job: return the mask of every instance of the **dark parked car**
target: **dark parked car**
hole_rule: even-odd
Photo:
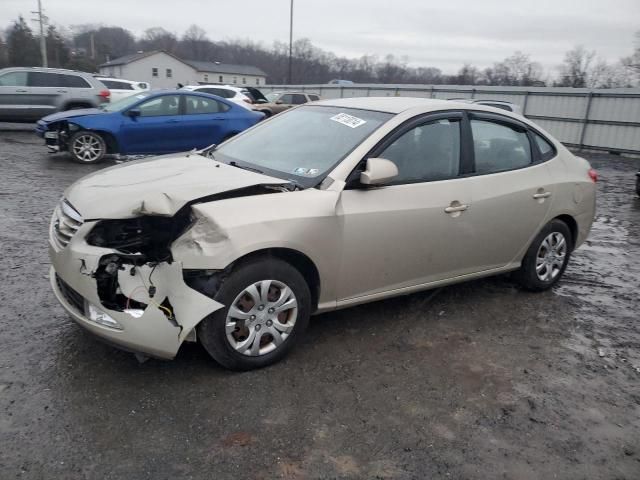
[[[257,123],[263,118],[263,114],[246,109],[217,96],[195,92],[170,90],[140,93],[99,108],[63,112],[47,116],[37,122],[36,133],[43,138],[51,151],[69,151],[76,162],[83,163],[95,163],[100,161],[106,153],[133,154],[153,154],[170,153],[204,147],[221,142]]]
[[[91,75],[83,72],[62,69],[27,67],[0,68],[0,121],[23,122],[34,122],[46,115],[61,111],[83,108],[91,108],[109,102],[110,92],[102,83]]]

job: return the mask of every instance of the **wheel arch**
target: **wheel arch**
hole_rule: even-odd
[[[95,106],[91,104],[91,103],[87,101],[77,100],[71,100],[62,105],[62,110],[65,111],[72,109],[72,107],[92,108]]]
[[[579,233],[579,227],[577,222],[574,217],[568,214],[562,214],[557,216],[551,220],[559,220],[566,224],[569,229],[571,233],[572,239],[572,251],[575,247],[575,246]]]
[[[118,142],[114,134],[106,130],[95,128],[86,127],[78,123],[73,122],[69,122],[70,125],[73,124],[78,128],[77,132],[81,131],[85,131],[93,133],[100,135],[103,139],[106,145],[107,149],[106,153],[112,154],[115,153],[120,153],[119,148]]]
[[[307,283],[311,293],[312,307],[312,311],[316,311],[319,301],[321,284],[319,270],[313,261],[305,254],[297,250],[291,248],[277,247],[271,247],[254,251],[246,254],[236,259],[227,269],[231,269],[238,264],[253,260],[264,258],[275,258],[284,261],[288,263],[299,271]]]

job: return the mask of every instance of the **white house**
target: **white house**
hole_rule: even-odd
[[[152,88],[175,88],[178,84],[187,85],[203,83],[258,86],[266,84],[266,73],[256,67],[242,65],[224,64],[217,62],[208,62],[183,60],[165,51],[152,51],[148,52],[140,52],[115,59],[98,66],[101,75],[132,80],[148,82]]]

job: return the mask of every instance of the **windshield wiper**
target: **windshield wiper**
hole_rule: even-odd
[[[229,165],[242,169],[249,170],[247,171],[251,171],[261,174],[265,173],[263,171],[256,168],[247,166],[239,165],[237,162],[233,161],[229,161]]]

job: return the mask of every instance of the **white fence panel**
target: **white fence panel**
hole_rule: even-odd
[[[640,89],[596,89],[541,87],[502,87],[480,86],[430,85],[386,85],[374,84],[326,85],[270,85],[260,88],[266,92],[288,90],[306,91],[316,93],[326,99],[370,96],[405,96],[442,99],[476,99],[509,101],[520,106],[524,114],[567,145],[617,152],[640,154]]]

